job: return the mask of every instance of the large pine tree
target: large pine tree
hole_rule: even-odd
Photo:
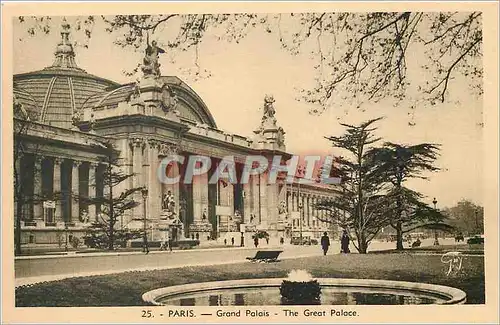
[[[383,213],[383,207],[387,204],[384,192],[384,182],[378,171],[379,166],[372,158],[374,157],[370,153],[373,145],[381,139],[373,135],[377,128],[373,125],[382,118],[376,118],[357,125],[340,124],[346,128],[343,135],[326,137],[331,141],[333,147],[343,151],[347,154],[336,159],[335,174],[341,177],[341,183],[332,187],[336,195],[334,199],[321,202],[317,205],[318,209],[328,211],[325,221],[338,224],[357,239],[353,244],[360,253],[366,253],[370,242],[387,223],[387,215]]]
[[[389,185],[389,190],[387,197],[390,203],[387,207],[386,213],[390,218],[390,224],[396,231],[397,236],[396,245],[396,250],[403,250],[403,235],[418,228],[436,229],[443,230],[450,230],[451,227],[443,223],[445,216],[422,202],[423,195],[405,187],[404,184],[410,179],[427,179],[426,172],[435,172],[441,170],[434,164],[439,155],[439,150],[440,146],[437,144],[423,143],[415,145],[404,145],[387,142],[380,148],[375,148],[370,151],[371,160],[378,165],[377,169],[379,174]]]
[[[117,186],[123,182],[134,176],[135,174],[127,173],[120,167],[120,153],[111,142],[100,142],[99,146],[107,153],[100,158],[101,164],[105,166],[101,176],[104,184],[104,188],[103,195],[89,198],[83,198],[90,205],[100,206],[101,210],[97,218],[92,224],[90,228],[95,232],[103,234],[108,250],[114,250],[115,241],[125,235],[122,229],[116,229],[116,225],[125,212],[139,205],[141,203],[134,200],[135,193],[140,192],[144,187],[127,188],[122,192],[117,192]],[[93,186],[96,186],[96,180],[93,180]]]

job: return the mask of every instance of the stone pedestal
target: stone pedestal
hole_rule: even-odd
[[[211,235],[212,231],[212,225],[207,221],[202,221],[196,221],[193,223],[189,225],[189,230],[190,238],[193,239],[197,239],[201,241],[206,241],[209,236]]]
[[[162,210],[160,217],[160,221],[158,223],[158,230],[163,233],[160,239],[171,239],[175,241],[184,239],[184,226],[180,219],[179,219],[177,214],[171,212],[166,210]]]

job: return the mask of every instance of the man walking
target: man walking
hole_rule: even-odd
[[[323,236],[321,238],[321,244],[323,251],[325,257],[326,255],[330,245],[329,236],[328,238],[327,232],[324,232]]]
[[[173,240],[170,236],[168,239],[168,248],[170,252],[172,252],[173,242]]]
[[[341,253],[345,253],[344,254],[350,253],[349,245],[350,239],[348,235],[347,230],[344,229],[343,232],[341,239]]]

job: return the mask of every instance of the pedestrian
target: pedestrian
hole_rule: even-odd
[[[280,239],[280,244],[283,245],[284,243],[284,239],[282,236]]]
[[[169,237],[168,240],[168,247],[170,252],[172,252],[173,241],[172,238]]]
[[[269,237],[266,237],[266,244],[269,245]]]
[[[257,236],[254,237],[254,242],[255,248],[257,248],[259,243],[259,240]]]
[[[240,247],[244,247],[244,236],[242,232],[241,235]]]
[[[231,239],[231,245],[234,246],[235,240],[233,236]]]
[[[342,234],[341,241],[341,253],[346,253],[344,254],[350,253],[349,244],[350,239],[349,238],[347,231],[347,230],[344,229]]]
[[[148,242],[146,233],[144,233],[143,236],[143,252],[146,254],[150,253],[149,252]]]
[[[167,246],[167,242],[165,238],[163,238],[160,245],[160,250],[166,250]]]
[[[327,253],[330,245],[330,241],[326,231],[321,238],[321,244],[323,251],[325,257]]]
[[[224,241],[224,245],[227,245],[227,239],[225,237]]]

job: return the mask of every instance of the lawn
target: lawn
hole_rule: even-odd
[[[480,255],[484,254],[484,244],[475,244],[471,245],[467,244],[459,243],[458,244],[446,245],[427,246],[415,248],[406,248],[402,251],[395,250],[388,250],[374,251],[369,253],[376,254],[399,253],[418,252],[433,253],[440,254],[452,251],[456,251],[460,252],[464,254],[475,254]]]
[[[484,259],[480,256],[464,257],[461,274],[446,276],[447,265],[442,263],[439,255],[383,254],[350,254],[312,257],[284,260],[278,263],[264,264],[244,263],[228,265],[191,267],[140,272],[128,272],[119,274],[76,278],[16,288],[16,306],[138,306],[146,304],[140,299],[144,292],[161,287],[198,282],[251,278],[284,277],[293,269],[306,269],[315,277],[359,278],[396,280],[431,283],[450,286],[465,290],[469,304],[483,304],[485,300]]]

